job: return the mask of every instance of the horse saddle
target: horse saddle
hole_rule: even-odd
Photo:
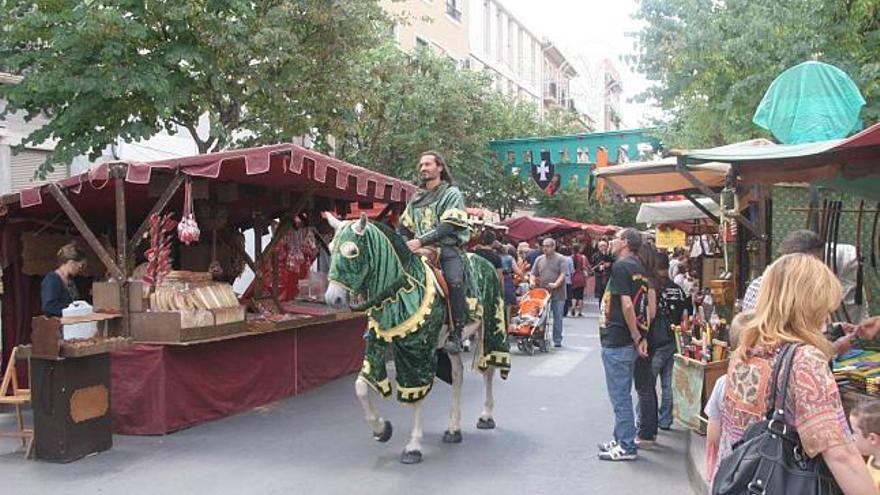
[[[439,249],[432,247],[422,247],[416,251],[416,254],[424,257],[435,276],[438,285],[446,301],[449,301],[449,288],[440,266],[440,253]]]

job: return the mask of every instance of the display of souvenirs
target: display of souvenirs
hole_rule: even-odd
[[[260,267],[262,279],[262,288],[264,293],[271,293],[273,280],[273,257],[278,267],[278,294],[281,301],[293,300],[299,293],[299,280],[308,279],[310,267],[317,257],[319,250],[314,231],[311,227],[302,227],[288,230],[274,246],[271,253],[264,257]]]
[[[714,314],[710,321],[703,322],[690,316],[684,318],[681,325],[671,325],[676,345],[677,353],[689,358],[706,363],[721,361],[729,357],[729,348],[728,341],[729,329],[726,320],[718,318]]]
[[[164,215],[153,214],[149,220],[149,233],[150,247],[146,252],[147,264],[146,273],[143,277],[143,281],[151,288],[157,286],[171,270],[171,253],[172,233],[178,224],[169,213]]]
[[[853,349],[840,356],[833,364],[833,373],[839,385],[848,384],[858,390],[874,396],[880,395],[880,352],[857,349]]]

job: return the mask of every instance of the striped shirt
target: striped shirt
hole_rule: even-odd
[[[750,283],[747,289],[742,302],[742,312],[753,311],[757,305],[757,301],[762,282],[763,276],[759,276]]]

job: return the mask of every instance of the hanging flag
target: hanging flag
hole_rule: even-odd
[[[545,190],[551,182],[555,174],[555,166],[551,160],[551,153],[548,151],[542,151],[540,154],[540,160],[538,164],[531,163],[531,176],[537,185],[543,190]]]
[[[608,166],[608,153],[607,149],[603,147],[598,147],[596,154],[596,168],[597,170]],[[595,197],[600,204],[604,201],[604,179],[598,179],[595,191]]]

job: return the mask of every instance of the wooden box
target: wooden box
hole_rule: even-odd
[[[96,311],[106,310],[121,311],[120,295],[117,282],[113,281],[107,282],[95,282],[93,285],[93,306]],[[145,312],[149,306],[149,299],[144,297],[145,289],[145,284],[141,281],[134,281],[128,283],[129,308],[132,313]]]
[[[235,321],[217,325],[213,312],[205,310],[196,310],[181,312],[155,312],[133,313],[131,317],[131,335],[135,341],[148,342],[185,342],[209,339],[247,331],[242,315],[242,321]]]
[[[698,433],[705,434],[705,420],[703,416],[703,410],[714,388],[715,382],[727,372],[728,360],[709,363],[705,363],[676,354],[674,358],[673,377],[673,393],[674,399],[673,414],[675,418]]]
[[[236,307],[230,307],[210,310],[214,317],[214,325],[222,325],[230,323],[241,322],[245,320],[245,306],[238,306]]]
[[[104,353],[75,359],[47,360],[34,357],[30,360],[34,434],[35,458],[53,462],[70,462],[94,453],[111,449],[112,443],[110,403],[110,354]]]

